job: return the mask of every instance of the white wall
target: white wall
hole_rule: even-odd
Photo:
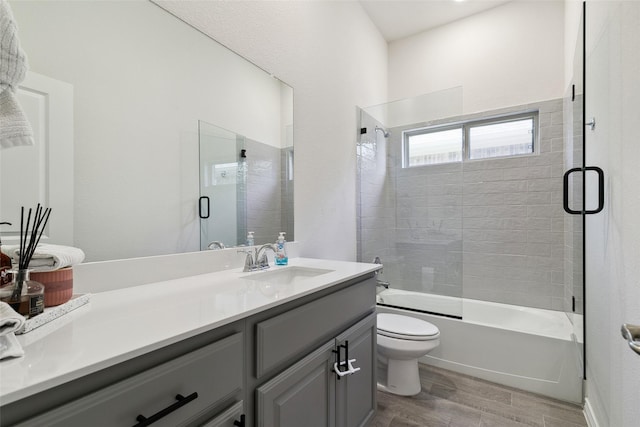
[[[640,154],[640,146],[637,139],[640,91],[640,51],[637,44],[640,39],[640,3],[627,1],[587,1],[587,56],[585,100],[587,117],[595,117],[597,123],[594,130],[585,129],[587,165],[601,166],[605,173],[605,208],[600,214],[586,216],[586,316],[587,412],[598,427],[635,427],[640,419],[638,400],[640,396],[640,359],[621,338],[620,329],[622,323],[640,324],[640,223],[636,214],[640,208],[640,169],[637,164]],[[588,198],[596,191],[595,185],[587,184]]]
[[[561,98],[564,92],[563,70],[564,38],[564,1],[519,1],[508,3],[459,21],[417,35],[389,43],[389,97],[393,100],[410,97],[463,85],[464,96],[463,113],[470,113],[552,99]]]
[[[294,90],[295,192],[295,237],[302,243],[301,253],[305,256],[350,260],[356,259],[356,204],[355,200],[356,156],[356,106],[377,104],[387,100],[386,88],[387,48],[385,41],[357,2],[289,2],[253,1],[231,2],[190,1],[186,2],[158,2],[164,7],[206,32],[219,41],[293,86]]]
[[[577,40],[583,36],[581,29],[583,1],[579,0],[565,0],[564,5],[564,63],[565,89],[569,85],[573,77],[575,53],[577,44],[582,45],[582,40]]]

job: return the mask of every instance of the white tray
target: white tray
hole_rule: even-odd
[[[64,315],[86,304],[90,301],[90,294],[76,294],[78,295],[73,295],[71,299],[65,303],[54,307],[45,308],[44,312],[32,318],[26,320],[24,327],[15,333],[16,335],[25,334]]]

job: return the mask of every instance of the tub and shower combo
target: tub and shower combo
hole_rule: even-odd
[[[479,113],[463,114],[461,88],[456,88],[412,99],[361,109],[358,144],[358,259],[367,263],[379,256],[384,268],[378,278],[388,287],[378,287],[378,312],[401,314],[429,322],[438,328],[440,344],[418,361],[573,403],[583,402],[583,311],[582,216],[568,216],[562,209],[563,192],[562,171],[582,161],[579,147],[571,147],[572,138],[558,138],[558,125],[569,130],[573,116],[561,98]],[[572,182],[568,189],[577,195],[582,191],[578,182]]]
[[[421,362],[524,390],[571,402],[580,402],[582,398],[582,369],[574,329],[566,314],[562,312],[468,299],[463,299],[391,289],[385,289],[378,294],[378,312],[401,314],[418,318],[433,324],[440,330],[440,345],[422,358]],[[424,311],[405,308],[422,306]],[[458,316],[460,305],[463,316]]]

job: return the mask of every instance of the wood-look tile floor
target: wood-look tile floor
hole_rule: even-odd
[[[420,373],[422,390],[418,395],[411,397],[403,397],[377,391],[378,412],[369,427],[521,427],[525,426],[546,427],[579,427],[587,425],[581,408],[575,405],[537,395],[435,367],[420,364]]]

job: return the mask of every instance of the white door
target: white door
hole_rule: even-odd
[[[600,214],[586,216],[585,270],[586,274],[586,360],[587,366],[586,413],[594,425],[601,427],[637,427],[640,419],[640,355],[634,353],[621,337],[620,328],[622,323],[640,324],[640,136],[638,130],[640,120],[640,1],[586,1],[586,74],[585,103],[586,121],[595,118],[595,128],[585,127],[586,164],[599,166],[605,172],[605,208]],[[596,185],[587,181],[587,204],[595,198]]]
[[[42,240],[63,245],[73,245],[73,175],[74,169],[73,146],[73,85],[28,71],[26,78],[17,90],[17,98],[34,131],[34,145],[1,150],[0,155],[0,219],[13,223],[11,227],[2,227],[2,242],[8,245],[17,243],[20,226],[21,207],[35,208],[38,203],[53,209]]]

